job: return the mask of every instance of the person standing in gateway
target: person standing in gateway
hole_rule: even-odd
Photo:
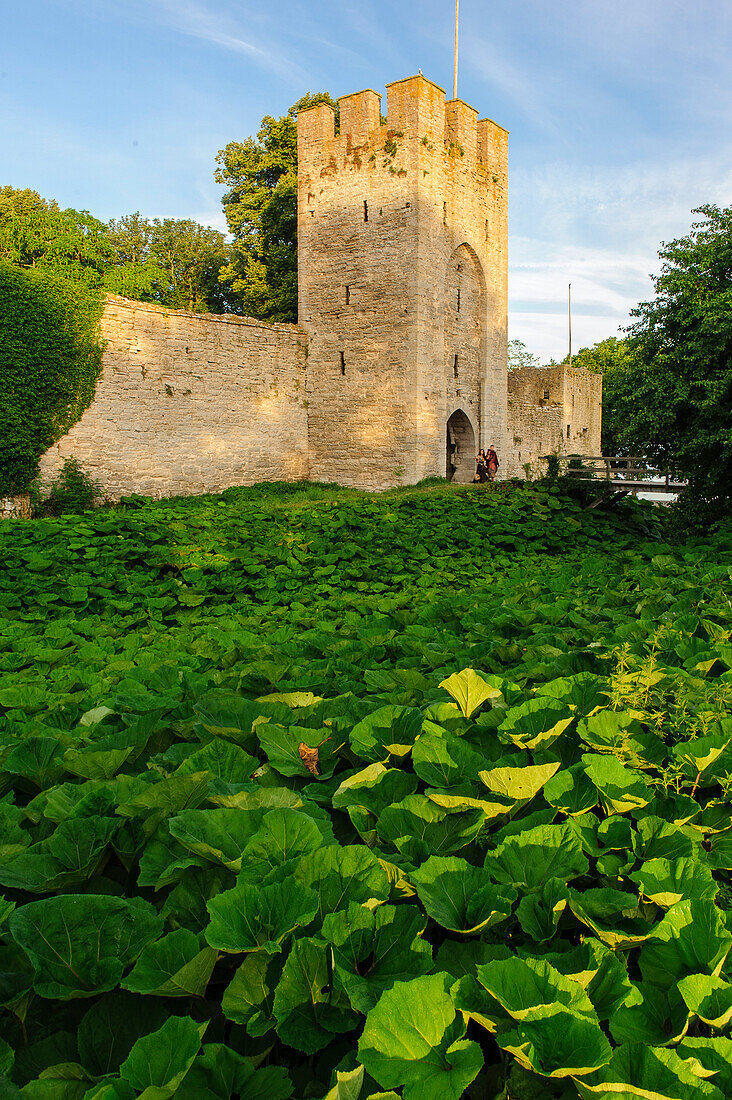
[[[496,453],[492,445],[491,445],[485,455],[485,459],[489,480],[494,481],[496,473],[500,464]]]

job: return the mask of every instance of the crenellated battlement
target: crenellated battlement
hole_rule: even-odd
[[[396,136],[400,144],[421,143],[423,152],[443,151],[454,158],[458,157],[468,165],[482,165],[494,171],[505,171],[508,131],[490,119],[479,120],[477,110],[461,99],[447,100],[445,90],[421,74],[387,84],[386,122],[382,122],[380,94],[371,88],[339,97],[340,133],[335,133],[335,110],[326,104],[320,104],[298,114],[298,147],[305,162],[321,156],[348,155],[354,150],[374,151],[385,148]]]

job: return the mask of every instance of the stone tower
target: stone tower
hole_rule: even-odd
[[[378,489],[436,474],[471,481],[477,447],[494,444],[500,455],[506,448],[507,398],[506,336],[507,314],[507,131],[460,100],[445,101],[445,91],[421,75],[387,85],[387,121],[381,121],[381,97],[371,89],[340,98],[340,134],[335,134],[335,112],[325,104],[300,112],[298,119],[298,188],[299,324],[308,332],[307,407],[311,479]]]

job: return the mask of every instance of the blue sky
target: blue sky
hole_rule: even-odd
[[[732,5],[726,0],[462,0],[460,96],[510,130],[510,333],[543,358],[566,353],[566,285],[572,281],[575,348],[617,333],[634,303],[650,295],[659,242],[687,232],[693,207],[705,202],[732,204]],[[150,217],[191,217],[223,228],[219,188],[213,180],[216,152],[229,141],[255,133],[263,113],[281,114],[306,91],[328,90],[336,96],[424,71],[432,80],[451,88],[453,0],[267,0],[0,0],[0,184],[32,187],[63,204],[85,209],[104,219],[137,210]]]

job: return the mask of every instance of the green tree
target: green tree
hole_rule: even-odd
[[[256,139],[251,137],[242,142],[230,142],[217,156],[216,180],[228,188],[222,200],[227,222],[234,239],[231,260],[221,271],[221,277],[241,298],[244,314],[274,322],[295,322],[297,318],[297,137],[296,120],[298,111],[325,102],[336,108],[336,102],[326,93],[304,95],[283,117],[264,116]]]
[[[632,393],[632,374],[635,362],[631,340],[611,336],[591,347],[580,349],[573,358],[573,365],[603,375],[602,454],[630,453],[622,441],[626,417],[625,400],[626,391]],[[646,453],[648,447],[642,447],[642,454]]]
[[[164,306],[196,312],[239,312],[241,308],[236,295],[219,278],[220,271],[230,258],[230,247],[223,233],[190,220],[163,219],[147,220],[138,212],[109,222],[109,238],[114,250],[114,262],[106,273],[105,288],[123,296],[157,303]]]
[[[655,297],[631,311],[635,321],[629,330],[629,356],[626,364],[612,373],[613,413],[620,427],[618,437],[621,445],[675,465],[689,475],[692,496],[716,509],[727,508],[732,500],[732,259],[732,209],[707,204],[694,211],[702,216],[687,236],[663,245],[659,253],[662,262],[661,273],[654,278]]]
[[[78,280],[90,286],[99,286],[114,252],[104,224],[87,212],[60,208],[56,202],[43,199],[35,190],[0,187],[0,258],[25,268],[33,268],[57,274],[65,278]]]
[[[508,364],[508,369],[511,370],[525,368],[538,368],[540,365],[539,358],[529,351],[524,343],[520,339],[515,339],[508,342],[507,348]]]

